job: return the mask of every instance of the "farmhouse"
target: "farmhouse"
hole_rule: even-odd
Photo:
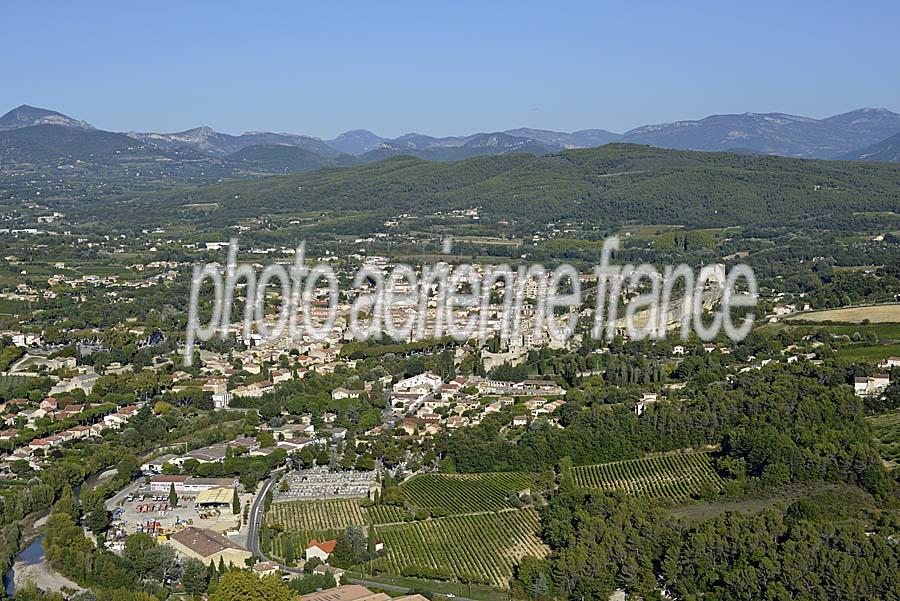
[[[657,402],[658,402],[658,395],[655,393],[644,393],[642,397],[635,407],[635,411],[636,415],[640,416],[645,412],[647,407]]]
[[[890,379],[888,375],[884,374],[876,374],[869,377],[857,377],[854,381],[854,391],[857,396],[865,397],[879,394],[885,390],[890,384]]]
[[[337,543],[335,539],[320,542],[315,539],[312,539],[306,549],[305,556],[307,562],[313,558],[318,558],[323,561],[327,561],[334,549]]]
[[[878,364],[879,368],[884,369],[889,369],[893,367],[900,367],[900,357],[893,356],[887,358],[883,360]]]
[[[78,389],[82,390],[89,395],[94,385],[99,378],[99,375],[95,373],[88,373],[86,374],[81,374],[70,379],[62,381],[53,386],[49,393],[52,396],[60,395]]]
[[[360,396],[361,391],[356,391],[347,389],[342,387],[337,387],[332,392],[332,400],[340,400],[352,397]]]

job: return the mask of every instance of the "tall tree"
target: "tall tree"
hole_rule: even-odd
[[[182,567],[181,582],[184,590],[192,594],[201,594],[207,591],[209,579],[207,568],[202,561],[192,558],[187,558],[182,563]]]

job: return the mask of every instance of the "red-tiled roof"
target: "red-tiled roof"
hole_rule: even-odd
[[[317,547],[330,555],[332,553],[337,543],[336,539],[325,541],[320,542],[315,539],[312,539],[309,544],[307,548]]]

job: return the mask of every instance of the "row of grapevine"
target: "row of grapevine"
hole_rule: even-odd
[[[401,485],[402,495],[409,505],[448,515],[500,510],[509,507],[509,494],[533,487],[533,476],[526,473],[484,473],[480,474],[424,474],[415,476]]]
[[[402,507],[390,505],[378,505],[364,508],[366,514],[373,524],[386,524],[402,522],[410,520],[410,513]]]
[[[611,491],[615,490],[635,495],[657,498],[666,497],[676,500],[680,500],[695,496],[705,487],[721,488],[722,480],[712,467],[710,457],[707,453],[681,453],[677,454],[661,455],[604,464],[575,467],[573,470],[576,482],[581,486]]]
[[[297,532],[323,530],[342,530],[349,524],[364,525],[368,522],[358,499],[331,499],[312,501],[293,501],[273,503],[266,517],[267,524],[281,526],[286,532]]]
[[[327,530],[340,530],[351,524],[366,526],[370,521],[374,524],[389,524],[410,521],[412,517],[409,511],[402,507],[389,505],[363,507],[359,499],[330,499],[328,500],[302,501],[290,501],[273,503],[266,517],[266,524],[279,526],[286,532],[297,532]]]
[[[401,492],[407,507],[392,505],[363,506],[361,499],[336,499],[305,501],[274,502],[266,516],[266,522],[272,529],[285,533],[274,537],[274,550],[277,556],[279,541],[285,540],[285,536],[290,535],[295,547],[306,544],[313,533],[341,531],[351,524],[365,526],[370,523],[377,525],[391,525],[411,522],[417,509],[423,509],[435,516],[499,511],[510,508],[509,494],[533,487],[533,476],[522,473],[487,473],[483,474],[425,474],[414,477],[401,485]]]
[[[375,527],[379,537],[384,540],[388,551],[386,555],[372,562],[370,569],[398,575],[412,575],[415,571],[440,573],[450,579],[487,584],[500,588],[507,588],[515,566],[524,556],[544,557],[549,551],[538,536],[539,518],[535,510],[528,508],[521,510],[507,510],[497,513],[453,516],[395,526]]]

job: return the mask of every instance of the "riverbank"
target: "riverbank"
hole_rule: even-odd
[[[55,592],[64,590],[78,592],[86,590],[53,569],[45,559],[37,563],[29,563],[25,561],[17,561],[14,566],[14,582],[16,590],[21,589],[29,581],[33,582],[37,587],[45,591]]]

